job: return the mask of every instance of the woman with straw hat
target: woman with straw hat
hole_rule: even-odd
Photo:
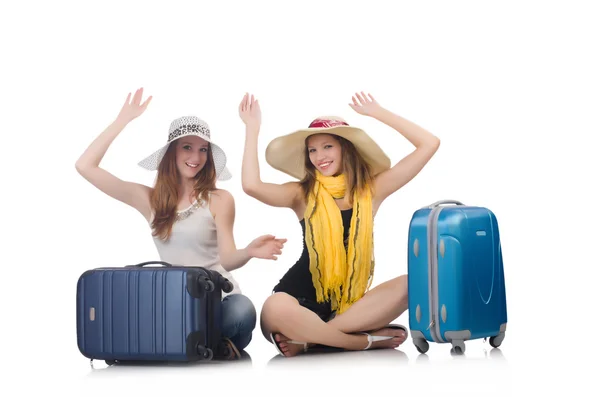
[[[226,166],[226,155],[222,148],[213,141],[208,124],[195,116],[186,116],[173,120],[170,126],[166,143],[139,163],[145,170],[158,171],[154,187],[121,180],[99,166],[104,155],[115,138],[132,121],[144,113],[151,100],[151,95],[142,103],[143,89],[139,88],[133,97],[129,94],[117,117],[90,145],[76,162],[76,169],[85,179],[109,196],[132,207],[142,214],[152,229],[152,235],[161,260],[172,264],[188,266],[200,266],[218,271],[235,285],[232,291],[224,294],[222,301],[222,333],[231,348],[232,358],[241,358],[240,351],[249,344],[256,324],[256,311],[251,301],[244,295],[230,272],[245,265],[251,258],[274,259],[281,253],[285,239],[278,239],[270,235],[259,236],[244,249],[236,249],[233,233],[234,215],[234,200],[231,194],[225,190],[216,188],[216,180],[228,180],[232,177]]]
[[[261,313],[261,326],[264,336],[274,344],[280,354],[289,357],[307,350],[310,345],[317,344],[351,350],[375,348],[396,348],[408,338],[405,326],[389,324],[407,309],[407,276],[403,275],[383,283],[370,290],[375,263],[373,256],[373,219],[383,201],[415,177],[436,153],[440,143],[439,139],[424,129],[380,106],[372,96],[357,93],[349,106],[359,114],[371,117],[395,129],[415,146],[415,150],[392,167],[386,154],[362,129],[351,126],[340,117],[320,117],[312,121],[308,127],[277,138],[270,142],[266,150],[267,164],[299,180],[280,184],[265,183],[261,180],[257,155],[257,143],[261,120],[260,106],[253,96],[245,95],[239,106],[240,116],[246,126],[246,138],[243,161],[242,180],[244,192],[269,206],[291,208],[297,216],[304,234],[303,252],[299,260],[287,271],[264,304]]]

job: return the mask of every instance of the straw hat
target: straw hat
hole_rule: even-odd
[[[314,134],[325,133],[340,136],[352,142],[361,156],[371,167],[375,175],[391,167],[391,161],[385,153],[369,135],[362,129],[350,126],[343,118],[332,116],[323,116],[312,121],[308,127],[274,139],[269,144],[266,149],[266,162],[274,168],[298,179],[302,179],[305,174],[305,167],[304,163],[306,148],[306,138]]]

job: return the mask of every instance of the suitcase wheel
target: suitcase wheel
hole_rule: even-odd
[[[419,353],[424,354],[428,351],[429,347],[429,346],[428,342],[424,339],[420,338],[415,338],[414,340],[413,338],[413,343],[418,351]]]
[[[455,340],[457,341],[452,341],[452,346],[451,353],[458,355],[460,355],[464,354],[465,350],[465,345],[464,341],[460,340]]]
[[[197,349],[197,351],[200,356],[203,360],[212,360],[213,356],[213,353],[211,349],[203,346],[198,346]]]
[[[225,279],[225,280],[223,283],[222,290],[227,293],[231,292],[233,289],[233,285],[229,280]]]
[[[111,366],[117,363],[117,361],[115,360],[105,360],[105,363],[109,366]]]
[[[501,333],[498,335],[490,338],[489,342],[492,347],[494,348],[498,348],[501,344],[504,338],[504,333]]]
[[[214,291],[215,287],[213,282],[210,279],[206,278],[202,278],[204,279],[199,279],[198,281],[201,288],[202,289],[207,292],[211,292]]]
[[[220,286],[221,290],[227,293],[231,292],[233,289],[233,284],[226,278],[219,274],[218,279],[219,280],[218,282]]]

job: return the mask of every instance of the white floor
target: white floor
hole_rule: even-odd
[[[556,342],[531,333],[531,338],[516,338],[508,330],[506,338],[500,349],[493,349],[481,340],[468,341],[464,356],[451,355],[449,345],[432,345],[426,355],[418,354],[410,339],[398,349],[354,352],[338,352],[302,355],[292,358],[278,356],[273,346],[262,339],[254,340],[248,349],[251,361],[139,366],[108,366],[103,362],[94,362],[94,369],[83,356],[72,356],[51,366],[48,381],[62,388],[74,389],[76,395],[152,395],[237,396],[257,392],[261,395],[285,395],[312,396],[349,394],[359,396],[379,394],[400,395],[407,393],[422,395],[488,396],[493,395],[508,395],[517,391],[529,393],[575,391],[588,383],[590,389],[586,392],[580,391],[576,395],[596,395],[594,357],[588,357],[581,351],[567,351],[558,349],[568,341],[563,334]],[[39,391],[41,383],[28,385]]]
[[[117,390],[155,394],[179,392],[190,392],[194,389],[203,395],[212,389],[211,395],[235,395],[257,391],[262,395],[318,395],[322,393],[355,392],[360,396],[369,393],[392,392],[396,395],[403,392],[417,392],[436,394],[465,395],[473,392],[478,394],[493,387],[501,394],[511,391],[515,380],[515,361],[501,349],[492,349],[481,341],[474,341],[468,345],[469,353],[462,357],[452,356],[446,346],[433,346],[427,355],[419,355],[412,344],[407,344],[403,349],[355,352],[342,352],[302,355],[291,359],[280,356],[264,342],[249,350],[251,362],[155,366],[116,366],[108,367],[103,363],[94,364],[96,368],[77,369],[80,374],[79,391],[82,396],[88,393],[111,394]],[[80,366],[85,366],[84,360],[79,360]]]

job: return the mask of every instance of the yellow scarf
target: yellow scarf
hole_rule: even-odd
[[[331,301],[333,309],[340,315],[364,295],[371,285],[374,266],[373,253],[373,228],[372,199],[369,186],[361,196],[355,193],[353,200],[353,210],[346,252],[343,240],[343,223],[340,211],[334,200],[344,197],[346,190],[345,178],[343,174],[336,177],[325,177],[317,171],[317,176],[313,190],[309,195],[304,217],[305,223],[305,240],[310,259],[310,269],[317,296],[317,302]]]

